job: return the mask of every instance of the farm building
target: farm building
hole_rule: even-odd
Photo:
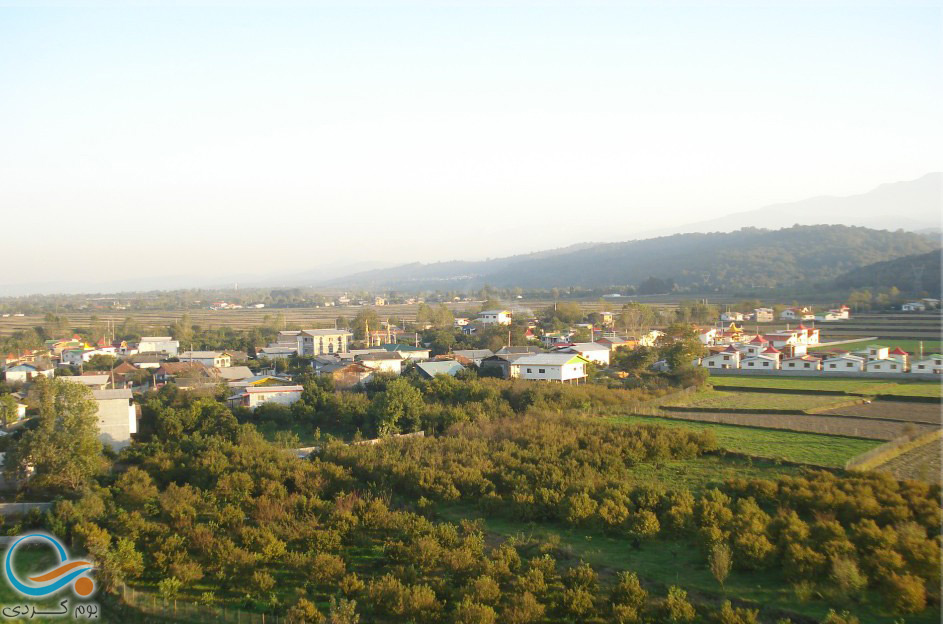
[[[139,341],[137,347],[137,352],[142,354],[147,353],[158,353],[173,357],[178,354],[179,346],[179,342],[169,337],[142,337]]]
[[[480,312],[477,318],[477,321],[484,325],[489,325],[493,324],[502,325],[510,325],[512,321],[512,313],[508,310],[485,310]]]

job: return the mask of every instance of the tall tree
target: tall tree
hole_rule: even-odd
[[[86,485],[90,478],[103,468],[102,444],[98,438],[97,406],[90,389],[80,384],[59,379],[50,380],[40,377],[34,384],[32,395],[39,407],[38,426],[24,434],[7,455],[5,471],[10,477],[22,477],[30,466],[35,470],[29,484],[33,487],[74,492]]]

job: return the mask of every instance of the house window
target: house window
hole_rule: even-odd
[[[763,362],[763,366],[766,367],[770,366],[769,365],[769,362]]]
[[[537,371],[541,374],[545,373],[545,369],[541,368]]]
[[[811,367],[812,366],[808,363],[805,363],[804,368],[808,368],[807,369]]]
[[[834,369],[838,366],[835,364],[830,364],[830,368]]]
[[[527,373],[532,373],[532,369],[531,368],[527,368]]]

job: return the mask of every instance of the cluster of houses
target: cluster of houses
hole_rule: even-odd
[[[811,306],[790,307],[780,312],[779,320],[792,322],[811,321],[827,322],[845,320],[850,319],[850,307],[843,305],[816,314]],[[751,312],[726,311],[721,315],[720,320],[725,323],[734,322],[745,322],[766,323],[775,322],[775,311],[771,308],[756,308]]]
[[[699,359],[695,364],[713,370],[738,370],[764,372],[798,372],[898,374],[911,372],[921,374],[943,374],[943,357],[936,354],[913,360],[908,352],[901,349],[873,345],[864,350],[853,352],[834,350],[819,352],[809,352],[809,348],[820,344],[819,330],[802,324],[794,329],[781,330],[762,335],[747,335],[733,323],[726,330],[707,328],[699,330],[699,338],[708,348],[709,354]]]

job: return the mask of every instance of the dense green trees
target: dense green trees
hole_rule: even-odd
[[[29,484],[30,489],[70,492],[85,487],[91,477],[103,469],[102,443],[98,440],[97,406],[88,387],[62,380],[40,377],[31,387],[31,396],[38,406],[39,413],[35,427],[27,431],[7,453],[4,469],[8,477],[21,478],[32,472]]]

